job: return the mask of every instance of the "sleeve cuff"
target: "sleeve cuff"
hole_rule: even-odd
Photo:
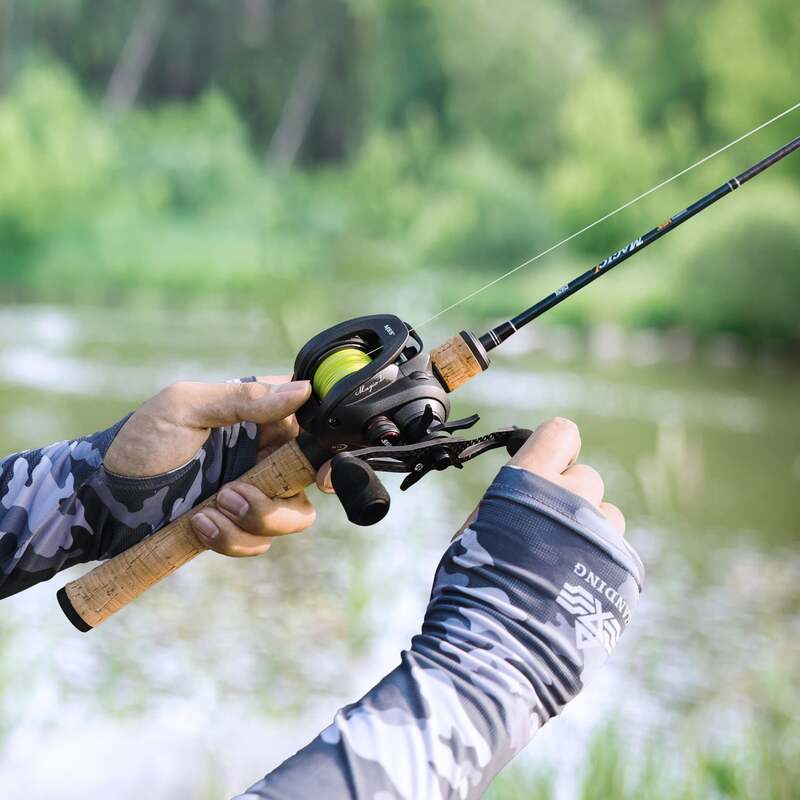
[[[605,552],[609,557],[633,576],[640,591],[645,577],[645,569],[641,559],[625,538],[621,536],[597,509],[579,496],[528,470],[507,464],[500,471],[486,494],[486,498],[502,498],[538,512],[566,526]]]

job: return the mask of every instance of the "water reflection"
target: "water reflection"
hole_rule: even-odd
[[[128,798],[218,797],[238,791],[313,736],[340,704],[356,698],[391,667],[421,620],[433,571],[450,534],[472,508],[501,461],[489,455],[463,471],[433,476],[407,494],[393,491],[393,511],[381,525],[366,530],[347,525],[334,498],[318,497],[320,522],[313,533],[275,544],[267,558],[240,561],[203,556],[98,630],[81,637],[62,619],[53,595],[70,574],[4,602],[0,619],[0,795],[5,797]],[[611,717],[632,731],[679,737],[688,731],[735,738],[758,716],[771,713],[778,685],[789,708],[798,708],[789,676],[800,666],[796,545],[800,524],[795,496],[800,486],[796,375],[744,366],[717,368],[703,362],[605,363],[585,357],[573,345],[566,359],[520,349],[458,395],[454,413],[481,411],[484,425],[531,424],[554,413],[569,414],[582,425],[586,459],[603,469],[609,493],[629,514],[629,535],[643,553],[648,569],[648,589],[636,623],[598,683],[542,734],[523,759],[560,766],[565,792],[590,731]],[[258,315],[134,313],[50,308],[0,309],[0,449],[3,453],[104,427],[159,387],[177,378],[223,379],[237,374],[284,372],[292,349],[276,325]]]

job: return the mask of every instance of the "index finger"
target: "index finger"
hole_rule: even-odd
[[[262,424],[277,422],[291,415],[307,400],[311,393],[311,385],[309,381],[270,384],[261,382],[220,383],[218,384],[184,382],[172,385],[160,395],[165,403],[169,420],[177,424],[196,428],[214,428],[246,421]]]
[[[536,473],[548,479],[557,477],[576,460],[580,451],[581,443],[579,431],[575,423],[564,418],[557,417],[540,425],[518,451],[509,463]]]

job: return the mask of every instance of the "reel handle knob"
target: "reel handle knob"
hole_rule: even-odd
[[[390,508],[390,497],[386,489],[370,465],[359,458],[345,454],[341,454],[332,459],[331,482],[349,520],[355,524],[362,526],[372,525],[382,520]]]
[[[532,434],[533,430],[522,428],[517,428],[509,437],[506,446],[508,454],[513,457],[524,444]]]

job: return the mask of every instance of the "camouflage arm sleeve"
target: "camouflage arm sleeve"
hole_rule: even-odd
[[[179,516],[254,465],[257,451],[257,425],[247,422],[212,430],[204,445],[187,464],[171,472],[148,478],[121,477],[103,469],[102,461],[107,449],[127,418],[108,429],[86,437],[12,455],[0,461],[0,599],[53,576],[57,572],[75,564],[113,557]]]
[[[577,496],[527,471],[507,466],[501,470],[481,504],[476,520],[450,545],[438,567],[421,634],[414,637],[410,651],[403,652],[400,665],[358,702],[342,709],[318,737],[241,796],[237,800],[285,800],[301,798],[392,800],[462,800],[479,797],[499,770],[528,743],[538,728],[562,710],[612,651],[637,602],[644,571],[638,556],[599,513]]]

